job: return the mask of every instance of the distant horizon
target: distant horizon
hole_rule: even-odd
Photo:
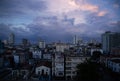
[[[15,44],[18,44],[22,43],[22,39],[26,39],[30,41],[29,42],[34,44],[39,42],[41,40],[46,42],[47,43],[59,42],[66,43],[73,43],[73,39],[75,35],[71,36],[71,38],[65,40],[63,39],[64,40],[57,39],[59,40],[55,39],[57,40],[54,39],[54,40],[49,39],[51,40],[44,38],[46,37],[40,38],[42,37],[36,37],[33,39],[28,38],[26,37],[27,38],[23,37],[16,37],[16,35],[14,33],[15,37]],[[89,36],[89,38],[77,36],[78,39],[82,39],[84,43],[85,42],[90,42],[92,40],[96,40],[96,41],[101,43],[101,36],[98,38],[90,38]],[[9,38],[9,34],[7,38],[3,38],[1,39],[0,37],[0,40],[5,41],[3,40],[7,40],[8,42]],[[12,31],[12,33],[13,33],[13,32]]]
[[[65,39],[61,40],[60,39],[56,40],[58,39],[54,40],[56,39],[52,40],[46,39],[45,37],[41,38],[42,37],[35,37],[35,39],[31,39],[26,37],[27,38],[23,37],[16,37],[16,33],[15,35],[14,32],[12,32],[15,36],[15,40],[16,42],[15,43],[17,44],[22,43],[22,39],[26,39],[30,41],[28,42],[34,43],[32,44],[38,43],[39,40],[42,40],[46,42],[47,43],[59,42],[60,40],[60,42],[69,43],[73,43],[73,39],[75,35],[72,35],[70,39],[69,37],[69,40],[63,40]],[[102,33],[99,38],[95,37],[97,38],[93,37],[95,38],[86,37],[88,38],[84,37],[82,37],[81,35],[81,37],[76,35],[78,39],[81,39],[85,42],[90,42],[91,40],[95,40],[100,43],[101,43],[101,36],[103,33]],[[8,40],[9,36],[11,33],[10,33],[7,38],[0,38],[0,40],[4,41],[5,40],[9,41]],[[114,33],[120,33],[120,32],[112,32]],[[107,32],[109,31],[106,31],[104,33]],[[113,31],[110,31],[111,32]]]

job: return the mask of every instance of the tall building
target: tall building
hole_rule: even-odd
[[[75,35],[73,39],[73,44],[77,44],[78,39],[76,35]]]
[[[23,46],[27,46],[29,43],[28,44],[28,39],[23,38],[22,41]]]
[[[45,41],[41,40],[39,42],[39,48],[45,48],[46,46]]]
[[[4,51],[4,44],[0,39],[0,53],[1,55]]]
[[[107,53],[107,54],[111,52],[111,49],[116,47],[120,47],[120,33],[112,32],[108,31],[109,32],[105,32],[103,35],[102,33],[102,48],[105,53]]]
[[[78,37],[75,35],[73,39],[73,44],[77,45],[81,45],[83,42],[82,38]]]
[[[11,45],[15,43],[15,37],[14,33],[12,33],[9,35],[9,40],[8,38],[9,41],[10,46]]]

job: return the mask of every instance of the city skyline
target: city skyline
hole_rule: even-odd
[[[86,40],[94,38],[99,40],[101,36],[101,34],[105,32],[106,31],[119,32],[120,28],[120,15],[119,17],[120,11],[120,1],[118,0],[92,0],[51,0],[53,1],[47,0],[24,0],[26,1],[19,0],[21,1],[15,0],[10,0],[12,1],[6,0],[1,0],[0,5],[1,5],[0,8],[1,11],[0,16],[0,38],[3,39],[7,39],[10,33],[12,32],[15,34],[15,38],[17,41],[23,39],[21,38],[26,38],[33,41],[37,40],[40,38],[42,38],[48,42],[49,41],[51,42],[60,40],[65,41],[69,41],[69,42],[73,39],[74,35],[76,35]]]

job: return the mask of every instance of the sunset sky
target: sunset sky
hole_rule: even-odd
[[[120,28],[120,0],[0,0],[0,39],[7,39],[9,34],[12,32],[16,35],[16,39],[17,41],[23,39],[21,38],[26,38],[31,40],[32,41],[39,40],[37,39],[41,38],[47,41],[57,41],[59,40],[64,41],[72,41],[72,37],[75,35],[76,35],[83,38],[84,39],[93,39],[91,38],[97,39],[99,40],[102,33],[105,33],[103,32],[108,31],[119,32]]]

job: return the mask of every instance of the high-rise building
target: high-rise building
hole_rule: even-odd
[[[8,41],[9,39],[9,44],[11,45],[15,43],[15,37],[14,33],[10,33],[9,37]]]
[[[116,47],[120,47],[120,33],[113,32],[107,31],[109,32],[104,32],[106,33],[102,34],[102,48],[105,53],[110,53],[112,48]]]
[[[27,46],[28,44],[28,39],[23,38],[22,41],[23,46]]]
[[[0,39],[0,53],[1,55],[4,51],[4,44]]]
[[[76,35],[75,35],[73,39],[73,44],[77,44],[78,39]]]
[[[39,48],[45,48],[46,46],[45,41],[41,40],[39,42]]]
[[[81,45],[83,42],[82,38],[78,37],[75,35],[73,39],[73,44],[77,45]]]

